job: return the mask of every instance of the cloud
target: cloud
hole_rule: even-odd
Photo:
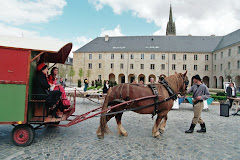
[[[221,0],[215,1],[203,0],[199,1],[187,0],[172,0],[173,16],[174,20],[176,24],[177,35],[186,35],[190,34],[195,35],[209,35],[213,34],[220,35],[224,35],[229,33],[239,28],[240,24],[240,19],[239,15],[240,9],[240,0]],[[169,15],[169,9],[170,1],[162,0],[130,0],[89,0],[89,3],[93,4],[97,10],[104,9],[105,6],[110,6],[115,14],[121,14],[124,12],[131,12],[132,16],[144,19],[149,23],[153,22],[156,26],[161,27],[159,31],[154,32],[154,34],[160,34],[165,35],[167,22]]]
[[[121,28],[119,24],[115,29],[111,30],[108,30],[102,29],[100,36],[102,36],[102,37],[106,35],[111,36],[124,36],[123,32],[122,34],[121,32]]]
[[[28,0],[3,0],[1,1],[0,10],[1,10],[0,15],[0,22],[2,22],[10,24],[19,25],[26,23],[36,23],[47,22],[52,18],[54,17],[62,14],[63,7],[67,4],[65,0],[34,0],[36,1]]]

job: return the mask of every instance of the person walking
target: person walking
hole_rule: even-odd
[[[109,81],[107,79],[106,82],[104,84],[103,90],[103,94],[106,94],[110,87],[109,85]]]
[[[194,85],[187,91],[193,93],[193,106],[194,116],[192,120],[192,123],[189,129],[190,130],[186,130],[185,133],[193,133],[195,127],[197,123],[199,123],[201,127],[201,129],[196,131],[200,133],[202,132],[206,132],[206,127],[205,123],[202,119],[201,116],[202,110],[204,107],[203,99],[204,100],[208,100],[206,99],[210,98],[210,94],[208,89],[206,85],[202,83],[200,76],[198,74],[194,76],[193,75],[193,79]]]
[[[84,90],[85,93],[87,91],[88,83],[88,81],[86,77],[84,80],[85,85]]]
[[[236,87],[235,89],[234,85],[232,81],[229,86],[228,86],[226,90],[227,94],[227,99],[229,99],[230,105],[229,104],[229,109],[232,107],[233,99],[230,98],[236,98]]]

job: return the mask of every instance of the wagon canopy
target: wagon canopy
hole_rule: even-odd
[[[4,36],[0,36],[0,48],[9,48],[23,50],[37,51],[38,52],[43,56],[40,57],[44,58],[45,63],[46,62],[53,63],[60,63],[64,64],[71,51],[72,47],[72,43],[67,43],[60,41],[56,40],[42,39],[38,39],[22,37]]]

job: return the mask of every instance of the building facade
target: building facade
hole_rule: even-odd
[[[107,36],[103,37],[98,37],[74,52],[73,57],[73,69],[78,73],[80,67],[84,73],[84,77],[88,77],[90,81],[99,80],[97,79],[115,81],[118,83],[131,83],[135,80],[138,84],[141,79],[147,84],[152,76],[157,82],[157,76],[162,75],[168,76],[178,72],[185,73],[183,72],[188,71],[188,76],[190,80],[195,74],[199,74],[202,78],[204,83],[209,87],[214,88],[223,88],[223,82],[228,81],[234,81],[239,88],[240,84],[240,29],[224,36],[176,36],[176,28],[172,16],[172,7],[170,6],[169,22],[167,23],[166,36],[133,36],[111,37]],[[72,78],[75,83],[80,78],[77,74]]]

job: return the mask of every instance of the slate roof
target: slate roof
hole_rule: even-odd
[[[105,37],[98,37],[93,40],[87,44],[75,51],[75,53],[86,53],[113,52],[181,52],[185,53],[192,52],[212,52],[240,42],[240,29],[225,36],[129,36],[113,37],[109,37],[109,41],[105,41]]]
[[[239,43],[240,43],[240,29],[237,30],[223,37],[221,41],[217,47],[216,47],[215,51],[219,50],[226,47]]]
[[[98,37],[93,40],[76,51],[74,52],[80,53],[109,52],[213,52],[222,39],[222,36],[124,36],[120,37],[109,37],[109,41],[105,41],[105,37]]]

